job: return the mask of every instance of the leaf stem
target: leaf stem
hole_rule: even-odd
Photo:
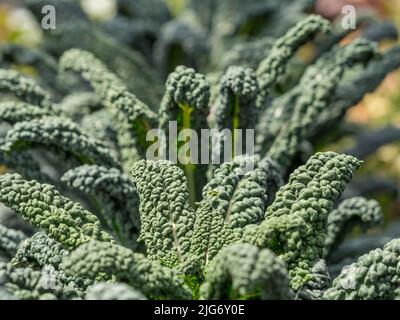
[[[195,169],[195,165],[190,162],[188,164],[182,165],[187,180],[189,196],[189,200],[192,207],[195,208],[196,200],[196,193],[195,176],[194,172],[196,168]],[[181,129],[191,129],[191,115],[193,108],[186,102],[178,105],[182,110],[182,125]],[[189,142],[191,138],[189,135]]]
[[[236,154],[236,146],[238,142],[238,133],[236,129],[239,129],[240,127],[240,108],[239,97],[236,95],[235,94],[234,101],[233,120],[232,126],[233,132],[232,154],[232,160],[235,158]]]

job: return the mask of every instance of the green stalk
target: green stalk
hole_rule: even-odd
[[[234,130],[240,128],[240,107],[239,98],[236,94],[234,100],[233,120],[233,137],[232,154],[232,158],[235,158],[236,154],[236,146],[238,139],[238,132]]]
[[[189,195],[189,200],[192,207],[195,208],[196,200],[196,194],[195,177],[194,173],[195,169],[195,165],[191,163],[190,163],[186,165],[182,165],[185,175],[187,179]],[[183,104],[179,104],[179,106],[182,110],[182,129],[191,129],[191,114],[193,110],[193,108],[189,106],[190,105],[186,102]],[[191,139],[190,135],[189,138]]]

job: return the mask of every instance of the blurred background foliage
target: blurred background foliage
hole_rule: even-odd
[[[400,70],[389,75],[379,88],[372,94],[366,96],[362,102],[350,110],[347,115],[347,125],[364,128],[363,130],[374,130],[391,126],[400,127]],[[29,13],[6,1],[0,4],[0,42],[12,42],[19,43],[29,46],[35,46],[41,42],[41,30],[33,21]],[[356,6],[358,11],[371,11],[384,19],[394,22],[400,31],[400,0],[318,0],[316,7],[316,12],[333,21],[338,20],[343,6],[349,4]],[[361,174],[377,177],[392,182],[399,190],[400,184],[400,141],[398,140],[380,148],[366,159]],[[111,18],[115,13],[115,4],[113,0],[81,0],[84,10],[95,20],[105,20]],[[398,194],[384,193],[374,195],[385,208],[386,222],[400,217],[400,198]],[[352,148],[356,142],[355,135],[341,135],[319,146],[319,150],[331,150],[342,152]],[[166,0],[172,13],[177,15],[184,10],[188,0]],[[302,59],[312,57],[313,46],[310,46],[301,51]],[[394,43],[380,43],[383,50]],[[358,31],[356,31],[348,36],[353,38]],[[24,70],[27,74],[30,70]]]
[[[347,121],[353,123],[369,128],[372,130],[390,126],[400,127],[400,70],[389,75],[379,88],[373,94],[367,95],[361,103],[351,109],[347,114]],[[400,0],[355,0],[351,1],[339,0],[335,1],[327,0],[319,0],[317,9],[323,15],[331,19],[339,14],[343,5],[350,4],[362,9],[373,10],[384,18],[393,21],[400,30]],[[365,159],[363,172],[391,180],[400,186],[400,141],[398,141],[381,147],[374,153]],[[400,216],[400,203],[399,194],[392,203],[386,194],[377,195],[378,200],[385,206],[385,210],[388,220]],[[354,145],[355,140],[345,137],[325,147],[328,149],[340,151],[350,148]],[[391,43],[382,43],[381,47],[388,47]]]

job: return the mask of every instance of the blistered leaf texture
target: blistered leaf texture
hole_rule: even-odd
[[[74,202],[63,196],[56,190],[54,186],[46,184],[41,184],[34,180],[28,181],[22,179],[20,175],[16,174],[6,174],[0,176],[0,202],[9,207],[26,220],[37,227],[42,229],[52,238],[60,242],[65,248],[70,249],[77,247],[79,245],[92,239],[109,242],[113,241],[110,235],[101,230],[100,224],[95,215],[86,210],[78,203]]]

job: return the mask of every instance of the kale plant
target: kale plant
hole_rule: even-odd
[[[0,201],[4,206],[0,210],[0,299],[387,299],[399,298],[400,258],[399,239],[387,238],[382,247],[351,261],[332,280],[329,271],[341,262],[334,259],[340,245],[356,226],[364,232],[382,225],[383,215],[379,202],[359,196],[344,199],[345,189],[363,162],[356,158],[375,151],[357,148],[347,154],[318,150],[317,146],[330,130],[340,125],[346,112],[376,88],[388,74],[400,66],[400,48],[396,46],[382,53],[376,42],[388,36],[383,32],[373,32],[373,41],[364,35],[345,45],[340,42],[345,34],[334,31],[329,21],[311,13],[315,1],[192,0],[183,14],[174,19],[162,0],[117,0],[117,16],[105,22],[92,22],[75,0],[20,0],[20,5],[28,9],[40,21],[43,4],[53,4],[59,11],[56,30],[46,31],[40,49],[11,44],[0,45],[0,165]],[[145,138],[151,129],[158,128],[168,132],[170,121],[176,121],[178,130],[191,129],[198,134],[203,129],[255,130],[255,156],[244,154],[220,164],[175,163],[164,159],[146,159],[146,152],[153,144]],[[317,49],[315,60],[307,63],[298,58],[298,51],[310,41]],[[35,69],[36,77],[31,77],[12,68],[19,65]],[[182,147],[182,140],[168,139],[168,146]],[[234,149],[241,137],[235,134],[230,137]],[[394,140],[395,129],[384,140]],[[252,169],[244,172],[240,169],[250,163]]]

